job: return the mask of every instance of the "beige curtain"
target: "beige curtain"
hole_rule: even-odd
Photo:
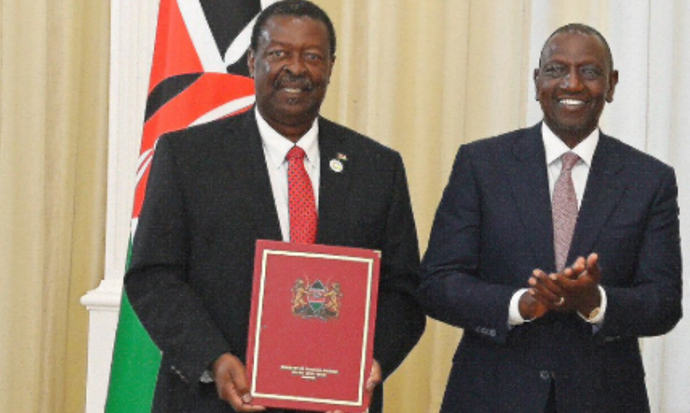
[[[105,219],[105,166],[107,137],[108,33],[108,2],[88,0],[0,0],[0,412],[83,412],[86,374],[87,311],[78,302],[84,292],[95,286],[102,275]]]

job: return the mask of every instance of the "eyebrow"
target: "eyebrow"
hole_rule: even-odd
[[[266,46],[266,47],[277,46],[281,46],[286,47],[294,45],[295,44],[288,41],[269,40]],[[321,49],[320,45],[314,44],[309,44],[304,48],[311,49],[309,48]],[[327,45],[325,48],[327,51],[329,48]]]

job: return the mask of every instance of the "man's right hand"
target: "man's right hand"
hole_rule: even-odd
[[[535,298],[531,289],[522,294],[519,300],[518,306],[520,314],[523,319],[527,321],[531,321],[539,318],[545,315],[549,311],[548,307],[539,301]]]
[[[251,412],[264,411],[266,407],[251,405],[252,398],[249,393],[244,365],[238,358],[226,352],[218,358],[212,365],[216,387],[219,398],[229,403],[236,412]]]

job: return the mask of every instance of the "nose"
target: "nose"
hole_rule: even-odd
[[[583,83],[579,71],[575,68],[571,68],[566,76],[562,78],[561,84],[561,88],[567,90],[578,91],[583,88]]]
[[[287,71],[294,75],[299,75],[303,74],[306,70],[306,65],[305,65],[301,55],[295,52],[290,58],[285,67]]]

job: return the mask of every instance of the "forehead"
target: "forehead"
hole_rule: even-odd
[[[606,65],[607,57],[606,49],[602,41],[595,35],[574,31],[556,34],[546,43],[543,49],[541,57],[542,63],[554,61],[560,61],[578,63],[596,63],[602,65]]]
[[[321,21],[305,16],[279,15],[275,15],[266,20],[260,36],[259,45],[265,45],[273,43],[290,44],[307,45],[311,47],[329,47],[329,39],[328,30],[325,24]]]

